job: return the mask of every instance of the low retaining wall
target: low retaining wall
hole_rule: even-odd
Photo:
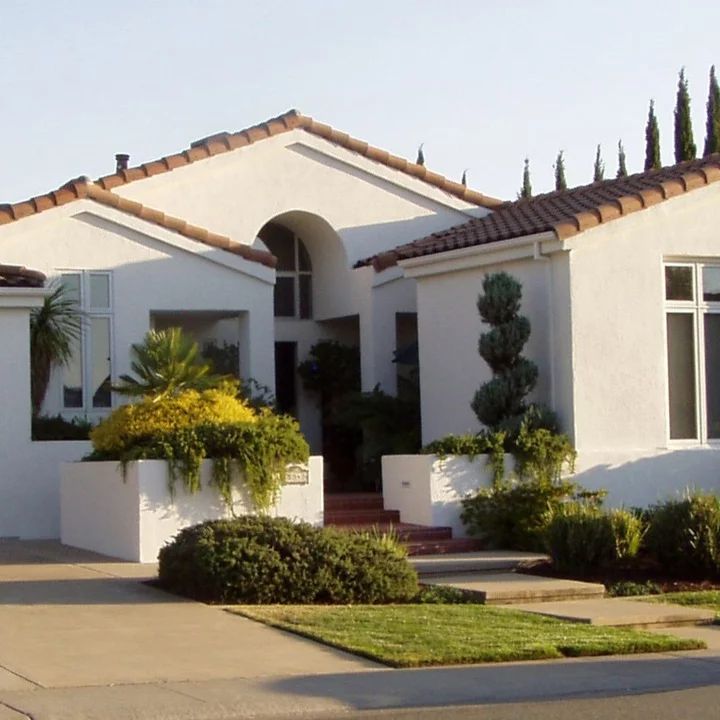
[[[441,458],[435,455],[395,455],[382,457],[382,476],[384,509],[398,510],[402,522],[431,526],[447,526],[452,528],[454,537],[466,537],[465,529],[460,519],[462,499],[472,495],[482,487],[490,487],[492,483],[492,470],[488,463],[488,455],[480,455],[471,460],[465,456],[449,456]],[[505,461],[508,472],[513,466],[513,457],[507,454]]]
[[[118,462],[65,463],[62,468],[60,497],[61,541],[65,544],[136,562],[154,562],[161,547],[183,528],[206,520],[230,517],[230,512],[211,483],[211,462],[206,460],[201,467],[201,490],[195,494],[187,494],[180,481],[176,485],[174,497],[169,496],[167,462],[160,460],[143,460],[129,464],[124,479]],[[323,467],[322,456],[310,457],[308,465],[288,474],[288,483],[282,488],[278,501],[269,514],[305,521],[318,526],[323,524]],[[233,508],[236,515],[249,514],[253,510],[245,492],[235,491]]]
[[[720,448],[706,447],[653,451],[579,451],[572,479],[589,490],[608,490],[605,505],[609,507],[645,507],[669,498],[682,496],[688,489],[720,493]],[[399,510],[402,522],[431,526],[450,526],[455,537],[463,537],[467,534],[460,519],[462,499],[475,493],[479,488],[492,486],[492,474],[487,455],[481,455],[471,460],[466,456],[396,455],[382,457],[383,497],[385,509]],[[506,472],[511,472],[514,466],[513,456],[505,455]]]

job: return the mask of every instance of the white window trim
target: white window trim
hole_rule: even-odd
[[[703,299],[703,285],[702,270],[706,267],[715,267],[720,269],[720,260],[679,260],[665,259],[662,265],[663,313],[663,336],[665,352],[665,383],[666,433],[668,448],[686,448],[701,445],[712,447],[720,447],[720,438],[708,438],[708,429],[706,391],[705,349],[705,331],[703,319],[706,314],[720,314],[720,302],[708,302]],[[695,375],[695,416],[697,437],[677,439],[670,437],[670,388],[667,327],[667,315],[672,312],[689,314],[693,316],[693,327],[695,346],[693,363]],[[694,298],[687,301],[666,299],[665,267],[689,267],[692,271],[693,290]]]
[[[59,406],[64,414],[75,413],[80,413],[86,416],[93,414],[104,414],[110,411],[115,405],[115,395],[111,392],[109,406],[99,407],[94,407],[90,390],[92,383],[92,344],[90,340],[90,320],[96,318],[107,318],[109,322],[110,373],[111,383],[115,383],[115,341],[113,316],[114,300],[113,271],[100,269],[96,270],[66,268],[58,271],[58,278],[61,282],[64,275],[79,275],[81,322],[81,369],[82,405],[78,407],[65,406],[64,385],[62,374],[58,389],[59,396],[58,400]],[[105,275],[108,279],[109,308],[98,308],[90,306],[90,278],[95,275]]]

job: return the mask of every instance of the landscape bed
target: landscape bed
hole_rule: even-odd
[[[631,630],[571,623],[513,610],[468,604],[462,605],[312,606],[237,606],[229,611],[374,660],[392,667],[409,667],[531,660],[700,649],[706,647],[702,642]]]

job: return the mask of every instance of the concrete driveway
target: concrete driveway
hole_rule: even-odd
[[[156,567],[117,561],[85,551],[68,548],[53,541],[28,541],[0,540],[0,691],[161,682],[196,681],[365,671],[380,667],[373,663],[196,602],[182,600],[143,583],[155,576]]]

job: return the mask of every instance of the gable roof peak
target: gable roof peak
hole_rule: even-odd
[[[423,165],[411,162],[349,135],[310,117],[293,108],[280,115],[250,127],[234,132],[223,131],[195,141],[186,150],[101,177],[96,182],[103,188],[109,190],[136,180],[140,180],[164,173],[216,155],[236,150],[274,136],[297,129],[301,129],[311,134],[424,182],[469,203],[488,208],[495,208],[502,205],[503,201],[483,194],[429,170]]]

